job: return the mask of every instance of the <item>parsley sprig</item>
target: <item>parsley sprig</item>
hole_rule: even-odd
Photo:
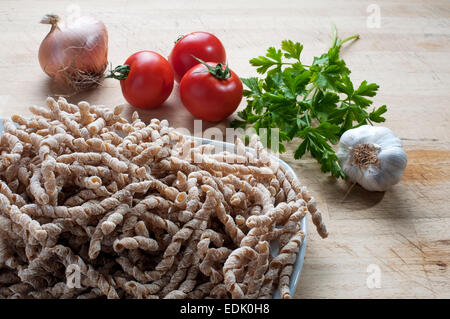
[[[278,128],[280,133],[279,138],[279,152],[286,152],[283,143],[296,138],[303,139],[294,152],[295,159],[300,159],[307,151],[320,163],[322,172],[329,172],[337,178],[345,176],[338,163],[337,157],[332,145],[337,144],[341,135],[346,131],[352,128],[369,123],[386,121],[382,114],[387,111],[386,105],[368,110],[372,103],[369,98],[375,96],[379,86],[374,83],[362,82],[356,89],[349,77],[350,71],[339,55],[341,46],[349,41],[360,37],[355,35],[342,40],[338,38],[336,29],[333,27],[333,42],[328,52],[314,58],[312,65],[308,66],[301,62],[302,44],[288,40],[282,41],[280,50],[273,47],[267,49],[266,55],[251,59],[250,62],[259,74],[265,75],[265,78],[250,77],[241,79],[245,86],[244,95],[247,100],[247,107],[242,111],[238,113],[239,118],[231,123],[232,127],[245,128],[252,125],[258,134],[261,128]],[[268,133],[268,144],[268,148],[272,144]]]

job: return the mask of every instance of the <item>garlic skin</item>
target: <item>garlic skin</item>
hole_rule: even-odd
[[[358,183],[367,190],[372,191],[384,191],[400,181],[404,170],[407,164],[407,156],[403,149],[401,140],[395,136],[391,130],[385,127],[366,125],[365,125],[346,131],[341,137],[337,154],[340,166],[350,181]]]

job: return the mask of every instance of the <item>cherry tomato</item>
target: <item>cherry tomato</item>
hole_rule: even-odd
[[[209,62],[204,64],[199,64],[190,69],[184,76],[180,84],[180,96],[183,103],[186,108],[191,114],[200,119],[212,122],[220,121],[226,118],[234,112],[241,102],[243,91],[243,86],[241,81],[237,75],[232,71],[220,64]]]
[[[169,57],[169,62],[173,69],[175,76],[175,81],[179,83],[184,75],[189,69],[198,64],[198,62],[192,57],[194,56],[205,61],[209,61],[213,62],[222,63],[226,63],[226,52],[220,40],[212,34],[205,32],[194,32],[184,36],[179,40],[176,43]]]
[[[157,53],[152,51],[140,51],[132,55],[125,61],[125,65],[129,65],[129,72],[125,79],[121,80],[120,82],[123,95],[130,104],[138,108],[153,108],[163,103],[170,96],[174,83],[174,75],[169,63],[164,57]]]

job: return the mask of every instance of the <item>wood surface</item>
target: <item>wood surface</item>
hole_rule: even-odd
[[[97,89],[78,94],[72,94],[54,84],[41,70],[37,58],[39,44],[49,30],[49,26],[38,24],[44,13],[53,12],[66,16],[79,10],[82,15],[93,15],[105,22],[109,32],[109,59],[113,65],[121,64],[131,54],[142,49],[153,50],[167,56],[177,36],[202,29],[217,35],[226,46],[230,67],[242,77],[257,75],[248,62],[250,58],[263,54],[269,45],[278,45],[284,39],[300,40],[305,46],[303,55],[309,63],[315,54],[322,54],[330,42],[330,25],[333,21],[343,37],[359,32],[361,39],[344,48],[342,54],[351,70],[354,83],[364,80],[378,83],[380,88],[375,105],[388,104],[387,125],[402,139],[408,156],[408,165],[401,183],[384,193],[370,193],[357,186],[345,197],[349,184],[341,180],[337,181],[320,172],[317,163],[309,157],[295,162],[291,154],[295,144],[288,146],[289,151],[281,157],[293,166],[299,177],[317,199],[330,233],[329,239],[321,240],[309,224],[307,251],[299,285],[294,297],[299,298],[450,298],[450,110],[450,0],[420,0],[398,1],[353,0],[337,1],[332,0],[300,1],[273,0],[181,1],[165,0],[159,1],[10,1],[0,0],[0,72],[2,79],[0,90],[0,117],[4,118],[16,113],[29,116],[28,105],[42,105],[47,96],[65,95],[71,103],[86,100],[91,103],[112,106],[125,103],[117,81],[107,80]],[[167,118],[174,127],[192,128],[193,118],[184,110],[175,87],[172,95],[164,105],[156,110],[139,112],[144,119]],[[373,263],[381,269],[381,287],[372,289],[367,287],[368,267]],[[367,28],[367,20],[370,14],[367,10],[370,3],[380,6],[381,28]],[[229,121],[217,124],[203,124],[203,128],[217,126],[224,130]],[[126,111],[129,116],[134,109],[127,107]]]

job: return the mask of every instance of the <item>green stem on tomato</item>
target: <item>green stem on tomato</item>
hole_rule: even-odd
[[[208,72],[215,77],[220,80],[224,80],[230,78],[231,76],[231,72],[228,66],[228,64],[227,63],[224,70],[223,65],[224,64],[219,63],[214,67],[208,64],[204,61],[192,55],[192,57],[198,61],[202,64],[207,67],[207,70],[196,73],[201,73]]]
[[[120,65],[113,69],[111,68],[108,75],[105,76],[105,78],[113,78],[119,80],[124,80],[127,78],[130,71],[130,66],[128,65]]]
[[[174,41],[174,45],[175,44],[181,40],[184,36],[185,35],[179,35],[178,38]]]

